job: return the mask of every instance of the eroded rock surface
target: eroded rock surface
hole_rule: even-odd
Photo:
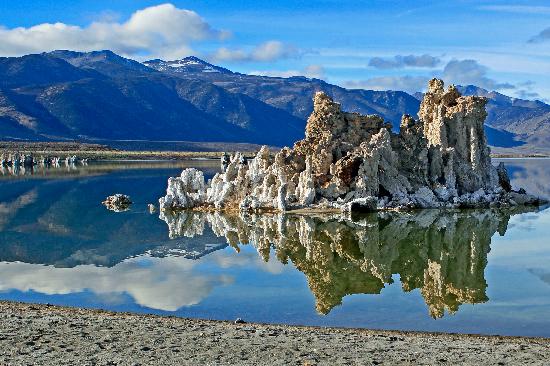
[[[201,209],[259,211],[285,211],[304,208],[354,210],[479,207],[525,205],[535,205],[541,203],[539,199],[522,191],[513,192],[504,165],[497,168],[492,165],[483,126],[487,114],[485,110],[486,98],[473,96],[462,96],[453,85],[445,90],[441,80],[432,79],[421,105],[417,120],[408,115],[403,116],[399,134],[392,133],[390,125],[378,116],[343,112],[339,105],[321,91],[314,96],[314,110],[307,122],[305,137],[291,148],[284,148],[272,156],[265,146],[248,164],[239,152],[224,162],[222,171],[206,184],[202,173],[193,169],[184,170],[180,178],[170,178],[166,197],[160,199],[160,210],[181,209]]]

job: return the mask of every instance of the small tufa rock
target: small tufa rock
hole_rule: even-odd
[[[155,205],[150,203],[148,205],[148,209],[150,214],[153,214],[157,212],[157,209]]]
[[[129,210],[129,207],[132,203],[129,196],[122,194],[114,194],[116,195],[109,196],[101,203],[109,210],[116,212],[121,212]]]

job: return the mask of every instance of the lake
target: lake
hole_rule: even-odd
[[[380,213],[344,218],[339,216],[229,215],[200,213],[182,213],[178,215],[150,214],[147,205],[164,195],[168,177],[178,175],[184,167],[197,167],[211,178],[219,168],[218,161],[105,163],[17,172],[5,169],[0,172],[0,299],[143,313],[230,320],[240,317],[247,321],[308,325],[533,336],[550,336],[550,210],[473,210],[451,211],[429,210],[407,213]],[[513,185],[550,199],[550,159],[505,159]],[[100,205],[105,197],[115,193],[129,194],[134,202],[129,211],[116,213]]]

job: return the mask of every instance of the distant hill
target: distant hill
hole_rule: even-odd
[[[494,91],[490,91],[471,85],[459,87],[459,90],[465,95],[481,95],[490,99],[487,106],[488,116],[486,124],[495,129],[506,132],[514,136],[514,138],[523,148],[538,149],[548,149],[550,152],[550,105],[546,104],[541,101],[526,100],[509,97]]]
[[[278,77],[272,77],[235,73],[227,69],[216,66],[194,57],[188,57],[181,60],[171,61],[154,60],[143,63],[154,69],[175,77],[187,80],[201,80],[223,88],[232,93],[243,94],[290,113],[294,116],[304,120],[310,115],[313,109],[312,97],[318,91],[324,91],[336,100],[341,103],[344,110],[366,114],[379,114],[398,127],[403,113],[417,114],[419,105],[418,100],[405,92],[395,91],[350,90],[313,78],[308,78],[299,76],[286,78]]]
[[[289,145],[303,137],[305,122],[312,110],[312,97],[316,91],[324,91],[342,104],[344,110],[368,114],[379,114],[398,128],[402,113],[416,115],[419,107],[419,95],[413,96],[401,91],[350,90],[315,79],[300,77],[283,78],[241,74],[193,57],[170,61],[152,60],[142,63],[124,58],[109,51],[82,52],[66,51],[55,52],[0,59],[0,134],[3,140],[46,140],[136,140],[252,143],[278,146]],[[487,134],[491,145],[503,148],[550,148],[550,106],[541,102],[516,99],[472,86],[459,87],[464,94],[486,95],[490,100],[488,107]]]

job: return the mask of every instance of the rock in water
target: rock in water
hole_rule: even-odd
[[[190,209],[238,210],[245,211],[290,211],[298,209],[337,209],[347,211],[369,211],[383,209],[486,207],[518,205],[538,205],[541,200],[522,191],[513,192],[504,165],[496,169],[492,164],[483,126],[487,114],[485,110],[486,97],[462,96],[453,85],[445,90],[442,80],[432,79],[420,107],[418,121],[408,115],[403,116],[399,134],[392,133],[392,126],[378,116],[343,112],[338,104],[322,92],[315,93],[314,110],[308,119],[304,139],[296,143],[292,149],[285,147],[274,155],[264,146],[253,160],[244,165],[241,153],[231,156],[222,172],[215,175],[207,185],[201,172],[195,169],[185,169],[179,178],[169,178],[167,196],[160,199],[161,210]]]
[[[129,210],[129,207],[132,203],[129,196],[122,194],[116,194],[105,198],[107,199],[101,203],[106,206],[106,208],[112,211],[117,212],[121,212]]]

